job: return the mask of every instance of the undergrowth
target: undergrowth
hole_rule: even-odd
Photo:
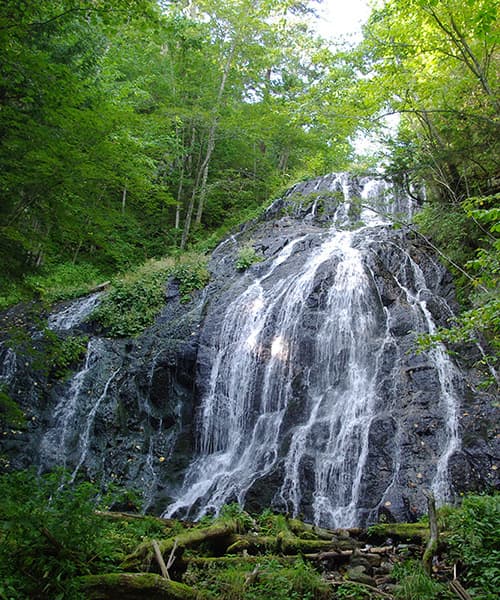
[[[110,289],[92,316],[103,326],[110,336],[125,337],[137,335],[152,324],[164,305],[166,284],[169,277],[173,277],[178,282],[181,302],[189,302],[192,292],[205,286],[208,281],[209,276],[206,266],[207,259],[203,255],[188,254],[177,260],[173,258],[166,258],[159,260],[151,260],[135,270],[118,279],[114,280]]]

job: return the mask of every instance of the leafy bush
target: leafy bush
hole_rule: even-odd
[[[425,571],[421,562],[415,561],[407,561],[407,562],[396,565],[393,571],[393,577],[400,582],[395,591],[395,596],[402,600],[443,600],[452,597],[444,585],[430,578]]]
[[[206,268],[206,260],[204,259],[200,261],[191,261],[176,266],[170,274],[179,281],[179,289],[181,296],[181,302],[185,303],[190,300],[192,292],[198,289],[202,289],[208,282],[209,278],[209,274]]]
[[[237,270],[241,271],[246,270],[250,265],[254,264],[263,260],[250,243],[242,247],[239,252],[237,258],[235,262],[235,266]]]
[[[448,539],[450,557],[464,567],[463,579],[471,587],[475,598],[479,600],[493,600],[497,598],[498,589],[500,589],[500,494],[490,496],[472,495],[465,497],[459,510],[451,513],[447,518],[451,533]]]
[[[147,273],[134,281],[116,281],[93,315],[107,330],[111,336],[131,336],[139,334],[147,327],[153,323],[154,319],[161,309],[164,302],[165,287],[168,271],[161,270]]]
[[[144,329],[152,324],[164,305],[165,299],[165,288],[168,277],[173,276],[179,281],[182,302],[188,302],[193,291],[202,287],[207,283],[209,276],[206,266],[206,258],[199,255],[185,255],[177,262],[172,258],[149,261],[137,269],[127,274],[114,282],[112,287],[93,315],[107,330],[110,335],[127,337],[140,334]]]
[[[28,288],[42,299],[50,303],[58,300],[75,298],[86,293],[98,284],[102,280],[102,276],[98,270],[92,265],[88,263],[74,264],[69,262],[45,268],[44,272],[34,275],[27,275],[25,278],[25,283]]]
[[[68,486],[68,477],[58,472],[38,478],[34,471],[14,473],[0,477],[0,495],[2,499],[0,510],[0,598],[80,598],[73,584],[74,576],[91,572],[98,564],[97,557],[104,552],[102,541],[106,525],[94,512],[97,494],[95,486],[86,483],[75,486]]]

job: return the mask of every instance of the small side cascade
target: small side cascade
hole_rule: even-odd
[[[48,319],[48,324],[49,328],[58,331],[65,331],[73,328],[80,324],[96,309],[100,302],[102,297],[102,292],[95,293],[74,301],[64,309],[58,312],[51,314]]]
[[[17,366],[17,357],[15,352],[11,348],[5,347],[0,343],[0,384],[7,385],[11,382],[15,374]]]
[[[64,466],[75,465],[72,470],[72,479],[74,479],[84,463],[91,443],[93,429],[97,413],[112,384],[116,379],[120,370],[119,366],[113,366],[112,356],[107,349],[105,340],[98,338],[92,338],[88,344],[85,362],[81,370],[76,373],[69,382],[54,410],[50,423],[41,441],[39,453],[40,469],[46,469],[55,466]]]
[[[460,447],[460,441],[458,431],[458,408],[459,404],[458,395],[459,375],[456,368],[442,343],[436,343],[427,352],[429,362],[435,367],[439,381],[440,393],[439,403],[443,417],[444,431],[444,439],[437,463],[436,471],[432,484],[432,488],[438,501],[442,503],[452,500],[448,476],[448,465],[450,458]],[[419,313],[422,324],[419,329],[422,333],[435,334],[437,329],[431,313],[427,305],[427,300],[433,296],[429,289],[424,275],[420,267],[404,249],[400,249],[404,258],[399,271],[396,275],[395,280],[404,292],[408,303]],[[408,271],[410,275],[410,279],[414,282],[414,290],[410,289],[408,283]]]

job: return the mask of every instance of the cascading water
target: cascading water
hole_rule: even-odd
[[[102,296],[102,292],[97,292],[82,299],[77,299],[64,309],[54,313],[48,317],[48,325],[50,329],[57,330],[68,330],[80,324],[94,311],[101,301]]]
[[[164,515],[186,514],[195,518],[235,500],[243,505],[258,482],[271,478],[276,489],[271,503],[295,514],[303,513],[316,523],[337,526],[356,525],[381,505],[398,477],[404,436],[398,425],[385,492],[368,508],[362,491],[367,487],[365,469],[370,456],[370,435],[378,420],[384,417],[393,421],[398,385],[388,386],[387,380],[403,371],[404,350],[397,347],[390,310],[384,304],[380,287],[371,265],[375,245],[385,245],[393,232],[380,213],[389,211],[392,190],[385,184],[367,179],[357,192],[357,207],[346,175],[336,175],[317,180],[306,193],[331,191],[344,197],[328,220],[334,225],[326,232],[320,229],[290,239],[275,258],[256,268],[260,274],[224,310],[222,325],[215,339],[207,340],[210,373],[198,411],[197,455],[186,472],[184,483]],[[444,349],[438,346],[427,354],[436,372],[440,390],[439,407],[445,427],[434,454],[432,485],[440,500],[448,497],[448,460],[458,448],[455,370]],[[400,269],[390,274],[402,295],[412,331],[430,333],[436,329],[425,299],[432,296],[421,270],[406,252],[398,248]],[[293,210],[314,220],[320,211],[321,197],[303,201],[305,187],[296,186],[289,195],[299,194]],[[353,219],[358,221],[358,230],[348,231]],[[375,198],[374,211],[365,206]]]
[[[98,409],[108,392],[119,371],[117,367],[110,371],[104,368],[102,363],[106,350],[104,341],[98,338],[92,338],[88,345],[84,367],[73,376],[66,390],[61,396],[59,403],[55,407],[50,426],[43,437],[40,448],[40,465],[44,468],[56,465],[68,466],[68,462],[73,465],[72,472],[72,479],[74,479],[84,462],[88,452],[93,426]]]
[[[215,250],[210,261],[211,283],[188,303],[181,303],[176,281],[166,282],[165,304],[154,325],[134,339],[106,339],[88,316],[101,296],[80,299],[49,315],[50,327],[61,337],[83,330],[90,336],[85,363],[65,382],[37,369],[36,362],[6,335],[0,339],[0,387],[25,412],[26,428],[4,427],[0,439],[0,454],[6,457],[10,468],[21,469],[37,463],[41,472],[62,465],[73,475],[142,491],[144,510],[197,518],[235,500],[256,512],[268,506],[326,526],[365,525],[381,518],[408,520],[425,511],[424,489],[433,489],[439,500],[447,500],[460,491],[496,486],[495,433],[490,425],[496,418],[491,395],[474,389],[477,374],[465,362],[481,355],[467,346],[458,370],[440,344],[422,353],[416,352],[418,333],[432,333],[453,315],[454,298],[451,277],[410,227],[392,227],[391,219],[404,224],[415,207],[401,190],[380,179],[334,174],[296,185],[258,218],[248,223]],[[240,250],[251,244],[262,260],[243,272],[236,270]],[[28,327],[36,353],[44,351],[44,337],[33,323]],[[2,319],[16,326],[20,312],[17,308]]]

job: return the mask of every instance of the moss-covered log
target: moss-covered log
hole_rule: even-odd
[[[225,522],[221,522],[205,528],[194,528],[188,531],[175,536],[164,539],[159,542],[159,548],[162,555],[168,557],[175,544],[177,544],[177,552],[182,553],[185,548],[192,548],[206,542],[215,542],[216,549],[218,554],[223,554],[232,540],[232,536],[238,529],[238,525],[236,521],[232,520]],[[153,556],[154,552],[151,540],[147,540],[139,545],[134,552],[125,559],[122,566],[127,570],[148,570]]]
[[[385,543],[389,537],[395,543],[410,543],[421,544],[426,543],[429,537],[429,528],[423,523],[419,522],[417,523],[389,523],[379,524],[372,526],[368,529],[366,537],[368,541],[378,543]]]
[[[119,598],[123,600],[167,600],[208,600],[211,596],[203,592],[198,591],[187,585],[168,580],[158,575],[149,573],[111,573],[113,574],[91,575],[78,578],[79,587],[89,600],[115,600]]]
[[[303,522],[298,519],[287,519],[287,523],[290,530],[297,536],[306,539],[316,539],[331,540],[335,534],[335,531],[319,527],[318,526]]]
[[[95,514],[111,521],[143,521],[154,522],[165,527],[166,529],[170,529],[179,525],[179,520],[167,519],[150,515],[145,515],[137,513],[133,513],[120,511],[100,511],[96,510]],[[195,524],[183,521],[182,524],[185,528],[193,527]]]

